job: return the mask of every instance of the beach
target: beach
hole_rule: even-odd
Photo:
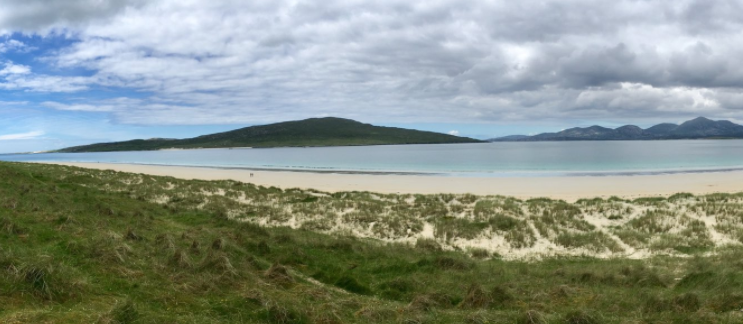
[[[104,170],[111,170],[188,179],[211,180],[232,180],[264,186],[274,186],[284,189],[291,188],[314,189],[326,192],[353,191],[367,191],[381,193],[422,194],[434,194],[441,193],[509,196],[524,199],[544,197],[572,202],[579,199],[599,197],[604,198],[615,196],[627,199],[642,197],[667,196],[681,192],[699,194],[743,192],[743,171],[662,174],[650,175],[530,177],[462,177],[441,175],[359,174],[276,171],[198,167],[97,163],[44,162],[46,163]]]

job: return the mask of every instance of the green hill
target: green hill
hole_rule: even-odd
[[[128,324],[182,323],[658,323],[740,323],[743,318],[743,279],[740,244],[716,248],[688,243],[709,241],[703,222],[685,220],[685,231],[670,233],[661,219],[692,211],[716,219],[717,231],[743,236],[739,224],[726,221],[736,217],[743,195],[677,196],[630,201],[593,199],[570,204],[546,199],[523,201],[502,197],[427,195],[382,195],[359,192],[324,193],[309,190],[268,188],[232,181],[199,181],[60,166],[0,162],[0,323],[105,323]],[[511,242],[526,242],[536,230],[560,244],[590,251],[620,237],[629,246],[649,244],[682,250],[691,257],[650,256],[642,261],[616,257],[551,257],[511,262],[481,249],[441,249],[443,245],[484,232],[497,233]],[[420,231],[421,220],[436,222],[435,238],[399,243],[326,232],[335,225],[307,215],[335,213],[339,210],[354,210],[337,216],[384,235],[404,235]],[[600,211],[612,221],[630,217],[629,208],[647,208],[626,227],[612,229],[617,238],[600,231],[591,234],[589,224],[580,225],[576,212]],[[303,223],[296,229],[277,226],[293,217]],[[473,214],[463,218],[461,207],[475,200]],[[682,204],[684,209],[665,211],[669,204]],[[529,221],[539,226],[522,226]],[[389,215],[377,217],[385,209]]]
[[[250,147],[260,148],[271,147],[337,146],[371,145],[410,144],[476,143],[481,141],[473,139],[432,132],[413,130],[391,127],[383,127],[370,125],[347,119],[328,117],[285,122],[259,126],[248,127],[226,132],[207,135],[186,139],[140,139],[122,142],[102,143],[66,148],[57,152],[95,152],[118,151],[154,150],[172,148],[205,148]]]

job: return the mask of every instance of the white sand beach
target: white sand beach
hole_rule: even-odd
[[[383,193],[415,193],[422,194],[445,193],[487,195],[500,195],[521,198],[547,197],[569,201],[585,198],[618,196],[624,198],[633,198],[651,196],[665,196],[681,192],[696,194],[704,194],[722,192],[743,192],[743,171],[620,176],[520,177],[468,177],[421,175],[344,174],[209,168],[202,167],[163,166],[128,164],[85,163],[65,163],[56,164],[96,169],[103,169],[189,179],[213,180],[228,179],[265,186],[275,186],[281,188],[293,188],[314,189],[327,192],[348,191],[367,191]]]

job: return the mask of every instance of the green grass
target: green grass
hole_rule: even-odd
[[[252,147],[256,148],[275,147],[339,146],[362,145],[421,144],[460,143],[477,143],[481,141],[470,138],[454,136],[446,134],[391,127],[380,127],[340,118],[326,117],[328,118],[312,118],[303,120],[248,127],[226,132],[199,136],[194,138],[182,139],[141,139],[119,142],[94,144],[61,149],[59,152],[89,152],[153,150],[173,148],[207,148]]]
[[[419,238],[410,243],[396,243],[338,233],[328,234],[310,230],[260,226],[249,220],[297,217],[292,207],[303,205],[302,215],[317,221],[320,215],[335,210],[329,201],[336,198],[338,206],[365,206],[383,213],[397,207],[395,222],[388,222],[386,231],[407,234],[417,217],[402,212],[407,197],[361,193],[319,196],[317,201],[305,201],[306,191],[258,187],[233,181],[194,181],[56,166],[0,163],[0,323],[495,323],[741,323],[743,302],[743,248],[733,246],[682,258],[657,255],[644,260],[556,257],[529,261],[471,257],[484,251],[455,249],[434,238]],[[550,233],[577,234],[568,245],[595,246],[606,244],[586,236],[590,228],[578,221],[585,210],[563,202],[533,201],[538,220],[547,213],[552,220]],[[481,223],[472,212],[468,217],[485,231],[511,231],[534,219],[524,215],[529,203],[490,197],[495,203],[481,208],[490,220],[490,210],[512,218]],[[427,206],[448,205],[428,195],[406,209],[413,210]],[[183,199],[157,203],[154,198],[167,192]],[[232,205],[224,196],[238,196],[251,203]],[[465,221],[450,228],[472,232]],[[689,221],[687,228],[698,235],[698,224]],[[724,203],[735,203],[739,198],[727,197]],[[393,228],[395,224],[408,227],[403,231]],[[477,204],[476,197],[466,204]]]

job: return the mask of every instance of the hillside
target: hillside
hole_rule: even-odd
[[[679,125],[668,123],[659,124],[645,129],[632,125],[627,125],[614,129],[598,126],[593,126],[584,128],[576,127],[553,133],[544,133],[532,136],[513,135],[487,140],[492,142],[501,141],[560,141],[583,140],[654,140],[687,139],[726,138],[743,138],[743,126],[725,120],[715,121],[702,117],[687,121]]]
[[[266,188],[232,181],[199,181],[39,164],[0,163],[0,323],[115,323],[126,324],[175,323],[597,323],[732,323],[743,321],[743,275],[740,271],[743,235],[738,212],[743,196],[722,194],[703,196],[681,194],[666,198],[627,200],[584,200],[573,204],[545,199],[522,201],[510,198],[463,195],[380,195],[362,192],[324,193],[310,190]],[[549,252],[541,257],[511,260],[508,250],[498,254],[479,247],[466,247],[467,240],[480,247],[485,242],[502,242],[515,251],[536,246],[574,249],[573,257]],[[645,247],[654,253],[629,255],[627,250]],[[587,257],[581,253],[614,253],[603,258]],[[355,226],[342,228],[337,221]]]
[[[251,147],[257,148],[272,147],[333,146],[411,144],[475,143],[480,141],[473,139],[432,132],[413,130],[391,127],[383,127],[370,125],[347,119],[328,117],[285,122],[259,126],[248,127],[226,132],[207,135],[185,139],[155,139],[93,144],[62,149],[57,152],[95,152],[118,151],[154,150],[172,148],[206,148]]]

